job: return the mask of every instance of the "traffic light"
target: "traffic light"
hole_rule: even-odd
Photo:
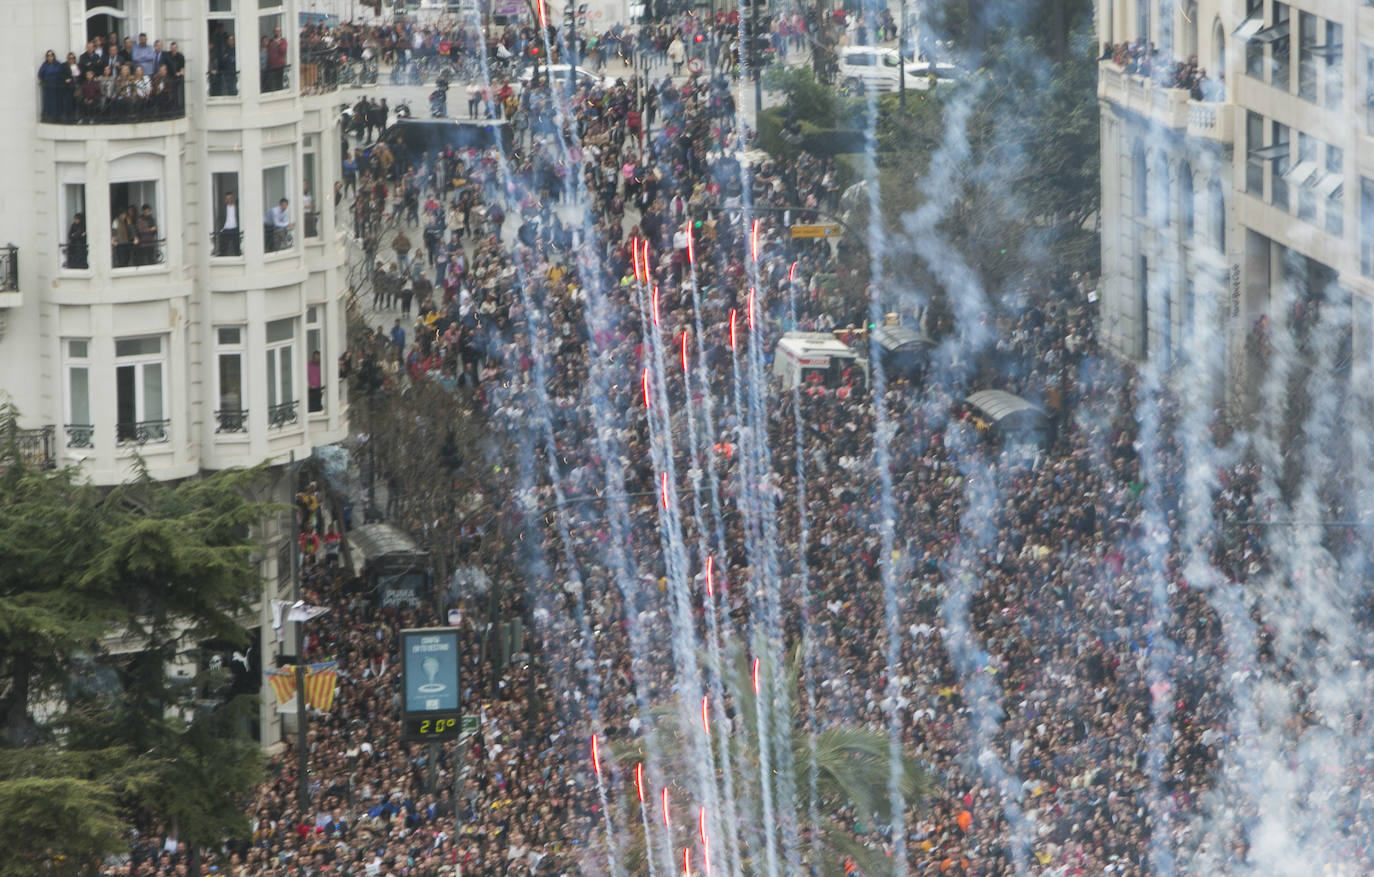
[[[529,50],[532,57],[538,57],[540,53],[540,46],[536,44],[532,44]]]
[[[693,39],[696,44],[701,44],[704,40],[704,35],[698,32],[694,35]]]

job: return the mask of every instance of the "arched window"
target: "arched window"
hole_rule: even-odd
[[[138,26],[138,0],[84,0],[84,15],[86,39],[90,40],[97,36],[106,37],[115,32],[121,38],[134,36]]]
[[[1164,151],[1160,150],[1154,163],[1151,198],[1153,210],[1153,221],[1157,228],[1166,229],[1172,221],[1171,210],[1170,176],[1167,156]]]
[[[1211,233],[1211,238],[1218,251],[1224,255],[1226,250],[1226,209],[1222,185],[1219,177],[1213,176],[1208,185],[1209,218],[1212,224]]]
[[[1211,68],[1208,75],[1212,78],[1219,80],[1226,75],[1226,34],[1219,17],[1214,24]]]
[[[1194,189],[1191,167],[1186,161],[1180,165],[1179,172],[1180,187],[1179,192],[1179,202],[1181,218],[1181,235],[1184,240],[1191,240],[1194,234],[1195,225]]]
[[[1147,196],[1148,172],[1145,150],[1143,145],[1138,139],[1133,147],[1132,158],[1132,166],[1134,209],[1135,216],[1142,218],[1147,217],[1148,200]]]
[[[1182,31],[1180,35],[1180,57],[1185,59],[1198,54],[1198,13],[1196,0],[1188,0],[1182,4],[1181,12],[1182,18]]]

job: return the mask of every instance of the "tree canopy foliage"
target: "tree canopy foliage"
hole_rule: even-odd
[[[963,0],[939,0],[923,11],[923,38],[948,40],[935,59],[957,61],[963,68],[953,79],[922,92],[909,88],[904,107],[898,95],[847,99],[817,81],[808,69],[793,69],[773,74],[772,86],[786,94],[783,108],[766,111],[760,119],[760,142],[769,150],[786,154],[801,148],[823,153],[828,140],[819,133],[841,129],[873,130],[872,165],[865,154],[839,155],[846,182],[878,183],[886,273],[936,295],[960,292],[950,287],[974,277],[991,295],[1023,275],[1069,266],[1092,270],[1098,256],[1095,221],[1100,202],[1098,105],[1096,99],[1096,56],[1090,6],[1085,0],[1036,0],[1024,3],[979,4]],[[840,208],[854,228],[868,229],[867,192],[861,185]]]
[[[251,530],[273,508],[251,499],[266,477],[263,469],[226,471],[172,485],[157,482],[140,466],[131,481],[107,491],[91,485],[75,469],[39,470],[26,465],[17,448],[17,411],[0,406],[0,643],[0,844],[6,851],[0,874],[75,873],[101,854],[117,849],[134,813],[155,813],[192,846],[247,830],[242,807],[260,772],[258,749],[245,733],[254,698],[226,699],[227,673],[207,670],[186,681],[168,676],[174,661],[198,663],[200,645],[210,640],[248,645],[244,624],[260,591]]]

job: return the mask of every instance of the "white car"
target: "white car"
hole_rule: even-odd
[[[555,79],[566,82],[570,71],[570,65],[563,63],[556,63],[551,65],[541,64],[524,68],[519,74],[518,79],[519,86],[522,90],[528,86],[537,72],[540,77],[546,77],[551,74]],[[610,77],[604,77],[594,71],[581,66],[576,66],[574,74],[579,84],[590,84],[607,88],[611,87],[614,83],[614,79]]]
[[[870,46],[845,46],[839,50],[837,79],[842,88],[853,93],[871,90],[881,93],[896,91],[900,86],[902,60],[895,49]],[[907,88],[914,90],[926,90],[930,84],[929,74],[932,66],[928,61],[906,62]],[[952,64],[938,63],[934,65],[938,82],[951,82],[954,69]]]

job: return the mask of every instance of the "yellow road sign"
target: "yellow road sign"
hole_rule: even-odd
[[[841,227],[837,224],[810,224],[808,225],[791,225],[791,237],[795,239],[800,238],[826,238],[839,236]]]

